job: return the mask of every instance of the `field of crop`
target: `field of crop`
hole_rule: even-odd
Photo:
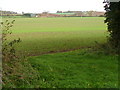
[[[11,78],[15,79],[12,82],[7,81],[9,83],[4,86],[7,87],[12,87],[33,88],[114,88],[118,87],[118,78],[117,80],[118,74],[118,66],[118,62],[116,56],[102,53],[102,52],[97,51],[93,51],[90,47],[92,47],[96,46],[96,42],[101,44],[106,42],[107,30],[107,26],[103,23],[105,18],[101,17],[61,17],[57,18],[6,18],[2,19],[4,20],[8,19],[10,21],[11,21],[15,19],[15,23],[13,27],[12,28],[13,34],[8,39],[12,39],[20,37],[22,41],[18,46],[17,44],[16,48],[18,53],[29,54],[28,61],[34,71],[38,73],[39,79],[34,77],[36,77],[33,72],[31,77],[28,73],[28,68],[24,68],[24,73],[25,77],[23,76],[22,75],[22,79],[18,79],[18,81],[12,76],[10,77],[10,81],[11,81]],[[24,78],[28,76],[28,78],[35,78],[36,79],[26,79]]]
[[[64,18],[60,17],[62,18],[9,18],[10,22],[11,21],[14,19],[16,20],[13,28],[12,29],[13,33],[12,38],[20,37],[22,41],[18,47],[17,46],[18,51],[22,52],[24,51],[31,54],[38,54],[51,52],[55,52],[67,50],[77,49],[83,47],[87,47],[94,46],[95,42],[96,41],[100,43],[104,43],[106,40],[106,26],[103,21],[105,19],[102,17],[91,17],[93,18],[87,17],[82,17],[84,18],[78,17],[70,17]],[[5,17],[4,21],[6,19]]]

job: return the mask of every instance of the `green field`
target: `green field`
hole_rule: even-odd
[[[10,78],[10,81],[12,77],[13,78],[13,82],[5,81],[9,83],[3,86],[7,87],[38,88],[92,88],[114,88],[118,87],[118,78],[117,80],[118,74],[117,70],[118,66],[118,62],[116,56],[114,55],[105,54],[99,50],[97,51],[92,50],[91,47],[95,47],[96,45],[95,41],[96,42],[100,43],[98,44],[106,43],[107,29],[106,25],[104,23],[104,19],[106,18],[100,17],[61,17],[57,18],[5,18],[3,20],[7,19],[11,21],[15,19],[15,23],[12,29],[13,33],[8,39],[12,39],[20,37],[22,41],[19,45],[16,46],[17,52],[18,53],[22,53],[26,55],[31,55],[28,57],[28,61],[34,71],[38,73],[39,78],[35,78],[33,71],[32,76],[31,76],[27,73],[29,69],[23,68],[25,69],[20,72],[24,71],[23,79],[16,80],[19,79],[12,76]],[[35,79],[24,79],[28,76],[29,78],[33,78]]]
[[[84,49],[83,50],[79,50],[68,52],[63,53],[49,54],[40,56],[30,57],[29,59],[32,66],[32,67],[38,71],[41,77],[41,80],[38,81],[38,83],[36,83],[36,86],[40,86],[42,88],[117,88],[118,86],[118,62],[116,57],[111,55],[97,54],[96,52],[92,52]]]
[[[15,25],[13,31],[15,33],[34,32],[67,32],[74,31],[89,30],[106,30],[106,25],[105,25],[103,20],[106,18],[100,17],[81,17],[83,18],[79,17],[60,17],[58,18],[9,18],[9,20],[13,20],[14,19],[16,20]]]
[[[62,17],[60,18],[9,18],[10,22],[11,21],[14,19],[16,20],[13,29],[13,38],[20,37],[22,41],[20,45],[18,45],[18,48],[17,48],[19,52],[24,51],[28,52],[31,54],[38,54],[52,52],[68,50],[82,48],[80,47],[85,47],[94,46],[95,42],[96,41],[102,43],[106,41],[106,26],[103,21],[105,19],[102,17],[91,17],[93,18],[87,17],[82,17],[84,18],[78,17],[68,17],[64,18]]]

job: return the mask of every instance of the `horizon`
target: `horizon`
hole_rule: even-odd
[[[40,13],[44,12],[55,13],[58,11],[97,11],[104,12],[105,10],[104,11],[104,6],[103,1],[105,0],[100,0],[98,1],[94,0],[88,1],[90,0],[85,1],[75,0],[70,0],[72,1],[66,0],[67,1],[62,0],[58,1],[54,0],[48,1],[50,0],[40,0],[42,1],[36,0],[30,0],[32,1],[26,0],[27,1],[22,0],[18,1],[14,0],[7,1],[9,0],[1,0],[1,7],[0,5],[1,10],[6,11],[13,11],[19,13],[23,13],[21,12],[28,13]]]
[[[36,13],[32,12],[23,12],[24,13],[32,13],[36,14],[43,13],[45,11]],[[57,11],[56,12],[52,12],[46,11],[49,13],[57,13]],[[104,11],[94,11],[97,12],[106,12]],[[0,8],[0,11],[9,11],[7,10],[1,10]],[[62,11],[62,13],[68,12],[66,11]],[[17,14],[22,14],[22,12],[21,13],[17,12]],[[8,10],[11,12],[15,12],[17,11],[12,11]],[[83,12],[88,12],[86,11],[80,11]],[[62,10],[57,10],[59,11],[60,11]],[[73,10],[76,11],[78,10]],[[89,10],[92,11],[94,10]],[[69,11],[71,11],[70,9]]]

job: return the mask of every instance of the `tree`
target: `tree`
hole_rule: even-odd
[[[62,11],[57,11],[57,13],[62,13]]]
[[[113,49],[115,49],[116,53],[119,54],[120,54],[120,2],[109,2],[105,1],[104,3],[106,3],[104,7],[105,7],[106,13],[105,14],[106,18],[105,23],[107,23],[108,27],[109,36],[108,40]]]
[[[94,11],[88,11],[88,16],[92,16]]]

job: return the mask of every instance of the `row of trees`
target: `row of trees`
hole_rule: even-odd
[[[75,13],[75,15],[84,16],[104,16],[104,12],[92,11],[58,11],[55,13]]]
[[[0,16],[4,16],[17,15],[18,13],[17,12],[9,11],[4,11],[0,10]]]

